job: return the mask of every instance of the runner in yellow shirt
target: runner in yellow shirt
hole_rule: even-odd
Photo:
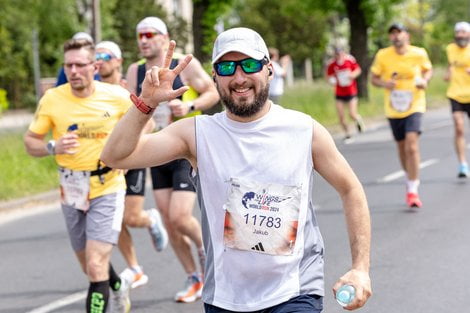
[[[131,104],[128,91],[119,86],[93,81],[96,66],[94,45],[89,41],[71,39],[64,44],[64,69],[69,83],[48,90],[41,99],[34,119],[24,137],[25,145],[28,153],[35,157],[54,155],[59,168],[62,209],[72,246],[80,263],[90,282],[86,302],[86,312],[130,312],[130,303],[128,295],[130,282],[116,274],[110,263],[112,247],[117,243],[123,218],[125,187],[125,182],[122,170],[113,170],[100,161],[100,154],[114,126],[129,108]],[[51,129],[53,139],[46,144],[44,139]]]
[[[392,46],[379,50],[376,55],[371,69],[372,77],[372,84],[385,89],[385,95],[384,100],[386,117],[388,118],[394,138],[397,143],[401,165],[407,176],[407,186],[406,203],[410,208],[423,206],[418,194],[420,154],[418,138],[421,132],[421,120],[426,108],[425,95],[425,89],[432,75],[432,66],[425,49],[410,45],[409,40],[409,34],[403,25],[397,23],[390,26],[388,32]]]
[[[455,133],[454,143],[459,163],[458,178],[466,178],[469,174],[469,170],[465,151],[466,147],[464,130],[465,114],[470,117],[470,48],[469,44],[470,34],[470,24],[466,22],[457,22],[454,29],[455,38],[455,42],[450,44],[446,48],[447,56],[449,64],[447,73],[444,79],[450,82],[447,92],[447,96],[451,103],[452,115],[454,123]]]

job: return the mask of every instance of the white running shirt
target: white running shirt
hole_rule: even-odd
[[[312,118],[300,112],[285,109],[272,103],[269,113],[254,122],[242,123],[230,120],[224,112],[209,116],[196,116],[197,172],[198,199],[201,208],[204,243],[207,254],[203,302],[233,311],[255,311],[273,306],[302,294],[324,295],[323,270],[323,242],[318,227],[311,198],[313,175],[312,146],[313,122]]]

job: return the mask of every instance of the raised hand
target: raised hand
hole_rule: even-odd
[[[186,85],[176,90],[172,88],[174,80],[189,63],[192,59],[192,55],[188,55],[183,59],[179,63],[174,69],[169,69],[172,59],[176,43],[172,40],[169,45],[164,61],[163,67],[154,66],[147,71],[142,86],[142,92],[140,97],[144,102],[147,105],[153,108],[157,107],[160,102],[172,100],[181,95],[189,89]]]

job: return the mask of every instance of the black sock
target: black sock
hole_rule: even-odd
[[[109,281],[111,289],[115,291],[119,290],[121,286],[121,279],[117,273],[115,272],[113,267],[111,263],[109,265]]]
[[[108,302],[109,294],[109,280],[98,282],[91,282],[89,288],[86,303],[86,313],[102,313],[106,312]]]

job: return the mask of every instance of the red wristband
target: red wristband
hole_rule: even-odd
[[[138,97],[134,94],[131,93],[130,96],[131,101],[132,101],[138,110],[147,115],[153,112],[155,108],[153,108],[145,104],[143,100]]]

